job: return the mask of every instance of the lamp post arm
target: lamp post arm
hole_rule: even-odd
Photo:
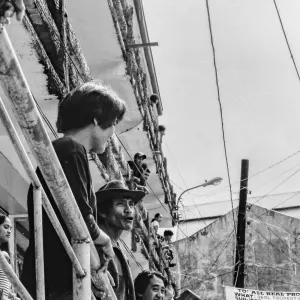
[[[178,198],[178,200],[177,202],[178,204],[181,199],[182,195],[191,190],[204,186],[206,183],[196,186],[193,187],[185,190],[182,192]]]

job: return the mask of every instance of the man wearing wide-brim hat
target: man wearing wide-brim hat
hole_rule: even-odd
[[[134,286],[132,277],[127,257],[125,255],[119,246],[119,239],[124,230],[129,231],[133,229],[134,214],[135,212],[134,207],[145,195],[144,191],[129,190],[125,184],[119,180],[114,180],[109,182],[96,192],[98,212],[98,218],[99,226],[111,239],[113,247],[116,256],[111,260],[108,266],[108,270],[111,274],[115,282],[115,286],[114,289],[118,300],[135,300]]]

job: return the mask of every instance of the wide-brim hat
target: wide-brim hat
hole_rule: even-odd
[[[141,152],[137,152],[134,156],[134,158],[138,157],[144,159],[142,160],[146,159],[146,155],[145,154]]]
[[[111,200],[122,197],[132,199],[135,205],[136,204],[141,200],[143,199],[146,194],[142,191],[133,190],[129,190],[125,183],[119,180],[112,180],[102,187],[96,192],[97,202],[98,203],[103,203],[104,201]]]

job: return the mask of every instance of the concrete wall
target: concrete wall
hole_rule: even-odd
[[[300,263],[300,220],[253,205],[247,211],[246,243],[245,254],[246,269],[245,288],[278,291],[300,291],[300,273],[299,269]],[[223,292],[222,285],[232,286],[235,255],[235,236],[231,211],[221,218],[186,239],[175,242],[175,247],[177,251],[179,265],[178,270],[172,270],[181,287],[181,292],[187,288],[199,295],[201,299],[223,299]]]

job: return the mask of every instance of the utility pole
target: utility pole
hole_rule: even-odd
[[[248,182],[249,160],[243,159],[241,163],[241,177],[239,199],[238,221],[237,228],[236,255],[234,275],[233,284],[236,287],[240,288],[244,288],[244,271],[245,263],[244,265],[245,241],[246,217],[246,206],[247,202]]]

